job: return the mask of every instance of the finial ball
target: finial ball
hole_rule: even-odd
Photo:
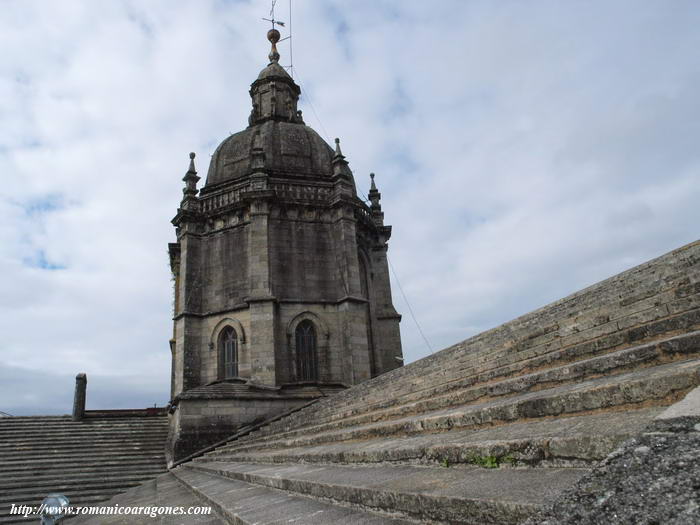
[[[195,154],[194,152],[190,152],[189,157],[189,158],[193,160],[195,158]]]
[[[373,173],[374,172],[370,173],[370,178],[373,179],[375,178],[375,174]]]
[[[338,144],[340,143],[340,139],[339,138],[335,138],[335,143]]]
[[[280,35],[279,31],[273,28],[274,29],[270,29],[267,33],[267,37],[269,41],[273,44],[276,44],[280,39]]]

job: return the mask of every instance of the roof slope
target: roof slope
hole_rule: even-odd
[[[641,434],[660,412],[700,384],[700,242],[695,242],[429,357],[350,388],[246,434],[171,470],[171,475],[201,501],[213,506],[227,522],[254,523],[280,516],[305,523],[365,523],[436,522],[516,525],[554,501],[568,487],[572,487],[626,440]],[[349,508],[364,514],[345,515]],[[268,503],[273,496],[279,500],[275,507]]]
[[[22,521],[38,522],[37,516],[25,518],[9,515],[11,505],[38,505],[50,493],[61,493],[68,497],[71,503],[79,505],[104,501],[121,492],[165,471],[164,445],[167,435],[167,416],[91,417],[74,423],[69,416],[4,417],[0,419],[0,523],[14,523]]]

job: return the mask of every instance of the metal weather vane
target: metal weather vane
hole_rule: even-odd
[[[276,3],[277,0],[272,0],[271,8],[269,14],[270,18],[263,18],[265,17],[261,18],[266,21],[271,22],[273,31],[275,29],[275,25],[279,25],[281,27],[285,27],[285,23],[281,21],[276,20],[274,14]]]

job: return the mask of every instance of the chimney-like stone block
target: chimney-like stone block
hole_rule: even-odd
[[[73,421],[79,421],[83,419],[85,413],[87,378],[85,373],[80,373],[76,376],[76,380],[74,396],[74,401],[72,417]]]

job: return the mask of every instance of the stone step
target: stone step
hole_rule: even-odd
[[[84,449],[85,446],[107,448],[128,443],[133,446],[150,447],[156,448],[163,445],[166,434],[156,437],[150,437],[146,439],[131,438],[127,437],[122,438],[110,439],[101,438],[92,440],[87,438],[72,440],[63,440],[53,441],[49,440],[35,441],[28,440],[20,441],[7,441],[0,444],[0,453],[8,451],[28,449],[33,450],[59,449],[64,450],[76,449],[77,448]]]
[[[67,457],[60,456],[36,459],[27,457],[17,459],[0,461],[0,472],[7,472],[17,470],[41,468],[44,469],[59,469],[70,468],[74,466],[81,468],[85,466],[93,465],[97,467],[108,466],[121,465],[127,462],[131,464],[150,463],[164,461],[164,454],[160,451],[149,454],[111,454],[107,455],[101,454],[91,454],[89,451],[84,454]]]
[[[38,516],[29,516],[25,517],[21,515],[10,515],[10,505],[0,505],[0,524],[24,523],[31,522],[35,524],[39,522]],[[103,502],[111,496],[102,494],[100,495],[83,497],[75,496],[70,499],[71,504],[80,505],[91,505]],[[33,499],[29,502],[16,503],[16,504],[39,505],[43,499],[43,497],[37,499]],[[70,521],[66,520],[59,523],[67,523]]]
[[[499,365],[477,374],[469,374],[469,370],[463,369],[457,379],[426,388],[424,384],[414,384],[416,389],[400,397],[372,403],[365,397],[362,404],[353,409],[358,413],[368,409],[384,408],[423,399],[439,396],[476,385],[488,385],[497,382],[517,381],[518,377],[526,377],[531,380],[536,380],[543,376],[545,381],[558,373],[572,368],[578,371],[578,378],[585,377],[587,372],[598,373],[608,373],[605,366],[611,366],[610,370],[617,368],[633,367],[637,364],[644,366],[671,361],[681,356],[695,355],[700,352],[700,332],[696,331],[672,337],[663,334],[654,341],[638,345],[625,344],[623,348],[617,348],[611,341],[586,343],[506,365]],[[346,410],[334,417],[348,417],[354,410]]]
[[[427,398],[419,395],[412,396],[416,401],[400,405],[394,404],[383,413],[413,413],[469,403],[478,400],[512,395],[556,385],[576,382],[592,377],[608,376],[635,369],[645,368],[700,354],[700,332],[693,333],[622,350],[564,365],[497,381],[482,383],[472,387],[473,381],[465,381],[462,386],[455,384],[453,389],[446,394],[438,395],[438,390],[429,390]],[[366,413],[370,407],[364,407],[353,412],[348,411],[332,416],[330,420],[347,419],[356,414]],[[374,413],[382,413],[379,405],[374,405]]]
[[[202,502],[198,499],[170,473],[165,473],[150,481],[119,494],[107,501],[95,506],[101,507],[112,506],[116,504],[132,506],[149,507],[181,507],[185,509],[203,506]],[[221,525],[225,522],[212,511],[209,515],[176,515],[166,514],[155,517],[147,515],[129,516],[128,521],[125,516],[109,515],[79,515],[64,522],[72,525],[85,524],[107,525],[140,524],[147,525],[157,523],[166,523],[170,525]]]
[[[341,406],[359,407],[376,402],[393,402],[419,391],[434,390],[440,394],[442,388],[451,389],[451,383],[464,381],[477,374],[496,374],[505,377],[518,374],[523,370],[534,370],[556,362],[567,363],[585,356],[590,357],[611,351],[645,343],[700,329],[700,294],[695,293],[688,309],[662,319],[655,319],[640,325],[631,325],[624,329],[612,327],[608,332],[604,331],[597,337],[583,338],[579,333],[573,343],[559,347],[560,343],[543,345],[540,349],[529,348],[524,350],[511,345],[495,353],[486,348],[478,352],[459,352],[458,345],[433,356],[429,367],[420,370],[422,362],[413,363],[406,369],[376,378],[347,392],[337,395],[335,402],[320,402],[314,412],[319,418]],[[435,361],[447,357],[451,358],[446,366],[439,366]],[[393,376],[402,376],[400,380]],[[594,329],[600,331],[600,326]],[[295,418],[289,418],[289,423]]]
[[[111,499],[109,498],[117,497],[118,493],[113,492],[111,493],[97,493],[92,495],[70,494],[63,494],[69,497],[71,505],[82,506],[87,506],[98,505]],[[30,521],[37,524],[40,520],[35,516],[30,516],[26,519],[22,516],[14,515],[10,514],[11,505],[7,504],[0,504],[0,523],[11,523],[26,522]],[[12,502],[18,505],[25,505],[38,506],[46,495],[37,496],[25,501],[17,502]],[[134,490],[140,488],[142,485],[127,488],[126,490]],[[67,523],[70,521],[66,520],[58,523]]]
[[[107,439],[137,439],[141,440],[156,439],[168,434],[168,429],[150,429],[146,431],[123,431],[117,430],[111,431],[108,429],[97,431],[92,431],[89,429],[78,431],[66,430],[66,431],[51,429],[50,427],[42,430],[25,430],[0,433],[0,445],[12,441],[18,441],[40,442],[49,440],[60,441],[98,440]]]
[[[149,418],[131,419],[114,418],[86,419],[78,421],[74,421],[69,417],[60,417],[54,418],[50,416],[28,416],[26,417],[5,417],[0,419],[0,430],[9,429],[22,429],[41,428],[49,425],[53,428],[62,429],[71,429],[90,428],[97,429],[102,428],[129,429],[152,428],[167,427],[168,421],[166,416]]]
[[[376,463],[385,462],[438,465],[473,464],[492,467],[501,465],[551,467],[587,467],[603,459],[623,442],[641,431],[657,415],[664,410],[661,406],[620,412],[597,413],[579,416],[511,423],[477,430],[455,431],[335,443],[305,447],[295,447],[296,441],[289,440],[284,448],[267,450],[262,446],[244,451],[201,456],[193,462],[227,461],[265,463],[322,463],[327,464]]]
[[[563,488],[572,485],[586,473],[588,469],[512,469],[452,468],[400,465],[363,466],[267,465],[226,462],[184,464],[179,467],[176,475],[180,476],[189,470],[274,489],[280,489],[293,493],[367,507],[376,511],[399,512],[407,518],[466,524],[517,524],[555,498]],[[209,483],[202,491],[210,491],[214,484]],[[333,523],[329,520],[322,523]]]
[[[150,456],[139,456],[135,457],[120,455],[107,456],[100,458],[94,458],[82,456],[68,457],[57,457],[50,462],[43,460],[22,460],[0,463],[0,473],[6,476],[22,475],[22,473],[38,471],[65,474],[76,471],[80,472],[88,468],[94,468],[102,471],[123,468],[125,464],[136,467],[153,465],[158,466],[165,465],[165,459],[162,454],[154,454]]]
[[[70,479],[42,480],[30,486],[25,485],[16,487],[4,488],[0,494],[0,504],[13,502],[17,498],[29,497],[35,494],[39,494],[51,492],[56,492],[63,493],[67,491],[80,494],[80,490],[85,489],[102,492],[108,490],[136,485],[145,480],[154,477],[155,473],[144,474],[144,472],[130,474],[103,476],[102,479],[85,481],[79,478]]]
[[[517,369],[522,368],[521,364],[532,358],[551,354],[556,358],[571,359],[582,353],[588,354],[613,349],[620,349],[700,329],[700,294],[694,294],[692,304],[686,304],[678,311],[669,312],[666,307],[651,303],[647,309],[640,311],[629,317],[621,325],[619,320],[613,319],[601,324],[593,324],[589,328],[560,337],[554,331],[547,337],[537,338],[540,344],[531,344],[527,338],[518,340],[513,347],[508,347],[501,351],[492,351],[480,352],[478,356],[463,353],[456,359],[454,368],[450,370],[450,374],[456,377],[509,364],[514,365]]]
[[[228,477],[223,477],[181,467],[170,472],[204,504],[210,506],[229,523],[244,525],[295,523],[307,525],[400,525],[415,522],[374,513],[358,507],[344,506],[267,487],[248,483]]]
[[[51,454],[29,454],[0,458],[0,473],[4,471],[5,467],[11,467],[22,464],[31,465],[50,465],[58,463],[70,463],[77,461],[82,463],[103,460],[116,459],[118,458],[124,461],[150,459],[155,461],[161,459],[165,461],[165,453],[161,451],[141,450],[115,450],[107,452],[101,452],[88,449],[82,454],[77,452],[74,454],[62,454],[58,452]]]
[[[255,432],[246,438],[238,440],[234,446],[244,447],[249,442],[261,443],[271,439],[277,440],[281,437],[291,437],[297,434],[307,435],[346,426],[356,425],[383,420],[390,420],[394,414],[398,416],[415,413],[428,412],[431,406],[440,407],[443,403],[430,400],[422,404],[411,404],[394,411],[379,411],[362,416],[318,425],[311,425],[286,432],[277,431],[272,438],[268,437],[269,432],[263,432],[261,436]],[[526,378],[522,383],[509,381],[509,387],[516,387],[533,383],[533,378]],[[572,375],[570,366],[552,372],[563,376]],[[504,390],[501,384],[493,385],[494,389]],[[488,400],[488,396],[484,396],[478,401]],[[615,381],[614,377],[608,377],[608,381]],[[469,400],[462,400],[462,404],[467,404]],[[627,375],[618,376],[624,380]],[[617,359],[612,359],[613,366]],[[634,352],[643,355],[645,352]],[[643,347],[638,350],[647,350]],[[595,367],[600,369],[599,364]],[[551,373],[548,371],[543,374]],[[452,403],[447,402],[448,406]]]
[[[152,478],[166,470],[164,447],[168,429],[166,417],[143,418],[133,417],[111,417],[88,419],[74,423],[70,417],[40,417],[0,418],[0,523],[11,522],[15,518],[9,515],[10,503],[38,505],[48,493],[56,492],[63,493],[70,498],[72,503],[80,502],[91,503],[107,500],[116,494]]]
[[[48,443],[42,446],[33,447],[30,445],[26,445],[14,447],[10,445],[0,448],[0,461],[18,456],[27,457],[44,456],[48,454],[74,455],[75,454],[80,455],[88,445],[91,451],[96,453],[107,454],[111,452],[120,452],[124,453],[133,452],[148,452],[156,454],[160,452],[166,444],[164,440],[160,442],[140,443],[131,441],[106,443],[97,442],[93,443],[86,443],[81,446],[79,443],[74,446],[64,445],[58,445],[53,447]]]
[[[153,443],[164,440],[168,433],[164,431],[155,433],[143,434],[130,434],[108,433],[97,435],[92,434],[78,435],[73,436],[69,434],[65,435],[53,435],[49,434],[40,436],[26,432],[19,433],[13,436],[0,436],[0,448],[4,448],[12,445],[25,445],[38,446],[47,443],[53,443],[57,445],[68,445],[76,443],[86,444],[97,443],[109,443],[129,441],[137,441],[140,443]]]
[[[611,377],[603,377],[505,398],[473,403],[469,405],[408,415],[397,419],[386,419],[364,424],[346,420],[294,430],[253,440],[235,441],[207,454],[211,455],[244,450],[247,445],[258,446],[263,443],[272,449],[284,446],[285,441],[295,438],[297,446],[308,446],[333,442],[458,429],[478,428],[483,426],[507,423],[525,419],[575,414],[608,409],[634,408],[642,404],[663,406],[670,404],[692,387],[700,383],[700,359],[671,363]]]
[[[114,429],[106,428],[97,430],[90,428],[68,429],[57,429],[46,426],[41,428],[30,429],[8,430],[0,431],[0,438],[4,441],[9,438],[18,439],[44,439],[48,438],[67,439],[73,437],[77,439],[83,439],[87,437],[104,437],[117,436],[128,437],[132,436],[148,438],[154,436],[159,436],[167,433],[168,427],[156,428],[134,429],[130,430],[126,429]]]
[[[324,416],[322,406],[314,413],[314,425],[335,421],[373,412],[394,411],[414,412],[464,404],[488,397],[514,395],[522,391],[545,387],[549,385],[570,383],[590,377],[620,373],[631,369],[647,367],[700,354],[700,331],[607,353],[603,355],[533,372],[510,378],[510,374],[492,373],[469,377],[431,388],[422,388],[399,399],[384,398],[381,402],[370,403],[366,397],[362,404],[335,410],[332,414]],[[248,439],[253,439],[258,436],[289,430],[299,421],[306,422],[305,428],[310,428],[307,414],[300,414],[295,418],[285,419],[256,434],[252,434]]]
[[[59,492],[69,498],[70,504],[79,505],[89,505],[101,502],[107,501],[111,498],[125,491],[138,486],[147,480],[142,481],[109,488],[93,489],[82,487],[75,489],[63,490]],[[10,516],[11,508],[11,504],[20,505],[28,505],[36,507],[44,500],[48,493],[40,492],[18,497],[10,501],[4,500],[0,504],[0,517]]]
[[[428,389],[438,393],[449,390],[454,382],[478,382],[498,377],[507,377],[520,374],[524,370],[533,370],[556,363],[568,363],[583,357],[590,357],[683,333],[700,328],[700,309],[695,309],[642,325],[620,330],[613,326],[609,332],[604,332],[598,337],[583,339],[566,346],[558,339],[537,349],[533,348],[525,350],[509,347],[495,354],[487,348],[483,351],[463,353],[457,356],[445,367],[432,366],[421,373],[415,373],[410,377],[384,384],[379,388],[366,388],[363,395],[356,396],[354,400],[355,406],[361,406],[368,403],[399,400],[404,396],[411,397],[414,392]],[[700,295],[696,295],[695,307],[700,304]]]
[[[71,482],[82,483],[87,485],[93,481],[115,480],[115,479],[139,477],[144,478],[152,477],[165,471],[165,466],[158,465],[142,466],[135,467],[126,465],[119,469],[106,470],[96,469],[89,471],[71,471]],[[30,485],[34,488],[45,487],[50,487],[57,482],[56,472],[45,472],[41,470],[19,474],[15,474],[10,478],[6,478],[0,479],[0,491],[9,490],[14,490],[18,487]]]
[[[109,499],[94,503],[90,503],[89,506],[94,507],[103,507],[112,505],[125,503],[124,497],[127,496],[130,501],[126,504],[130,506],[157,506],[157,481],[160,477],[170,475],[165,473],[153,479],[146,481],[141,484],[116,495]],[[79,515],[66,519],[63,523],[97,523],[95,524],[110,523],[122,523],[126,522],[125,516],[109,515]],[[134,516],[129,516],[128,523],[142,523],[147,524],[146,519],[150,519],[152,523],[158,523],[160,520],[148,517],[143,519],[135,519]]]
[[[49,425],[45,425],[41,427],[25,428],[0,429],[0,438],[4,439],[8,437],[20,437],[24,436],[34,438],[54,437],[59,438],[68,438],[73,437],[85,439],[90,436],[100,437],[115,436],[121,436],[125,437],[134,436],[140,436],[144,437],[155,436],[159,436],[168,432],[168,427],[164,425],[156,427],[134,428],[87,427],[67,428],[56,428]]]

